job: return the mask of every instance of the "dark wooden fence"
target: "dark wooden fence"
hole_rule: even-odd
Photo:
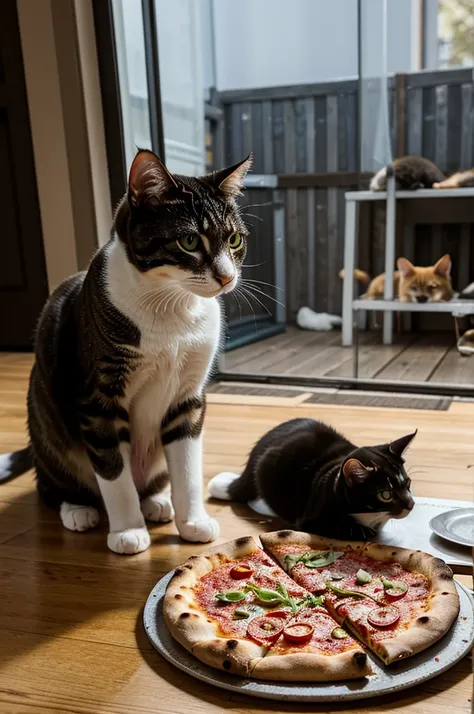
[[[343,263],[344,191],[367,187],[368,176],[358,172],[358,80],[346,80],[319,84],[224,92],[213,96],[213,107],[221,110],[221,118],[212,134],[212,151],[219,164],[237,162],[252,151],[254,156],[254,172],[260,174],[276,174],[285,200],[286,212],[287,283],[285,300],[289,321],[293,320],[299,307],[306,304],[318,311],[341,312],[341,283],[337,274]],[[390,131],[393,155],[420,154],[432,159],[446,172],[474,166],[474,87],[472,69],[463,69],[399,75],[390,78],[388,83]],[[474,279],[474,237],[472,226],[439,225],[433,226],[422,225],[417,228],[413,259],[425,265],[449,250],[453,257],[453,277],[456,285],[459,265],[463,264],[462,279]],[[383,206],[368,206],[362,211],[359,252],[359,265],[374,275],[383,269]],[[400,233],[398,247],[401,255],[405,247]],[[258,215],[259,207],[254,207],[251,212]]]

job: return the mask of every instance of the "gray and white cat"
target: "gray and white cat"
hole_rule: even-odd
[[[48,504],[59,509],[64,527],[81,532],[97,525],[100,505],[105,505],[109,521],[108,547],[117,553],[132,554],[145,550],[151,542],[145,521],[166,522],[174,518],[182,539],[209,543],[219,535],[218,523],[205,512],[202,495],[202,429],[205,411],[205,386],[219,345],[221,317],[218,296],[231,291],[238,282],[246,250],[246,230],[235,201],[251,163],[250,157],[237,165],[198,179],[170,174],[158,158],[149,151],[139,151],[130,170],[128,190],[117,210],[110,242],[95,255],[87,272],[68,278],[50,297],[41,315],[36,336],[35,359],[28,392],[28,421],[30,445],[21,451],[0,457],[0,482],[14,477],[35,466],[39,493]],[[171,480],[171,498],[166,487]]]

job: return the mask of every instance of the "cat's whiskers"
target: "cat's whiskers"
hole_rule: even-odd
[[[284,288],[279,287],[275,285],[264,281],[252,279],[245,278],[242,282],[249,283],[255,283],[260,284],[271,287],[277,290],[284,292]]]
[[[249,306],[254,318],[255,331],[257,332],[257,325],[255,311],[251,303],[247,297],[242,290],[241,286],[237,286],[237,287],[233,292],[241,296],[246,302]]]
[[[285,304],[274,298],[266,293],[262,290],[255,286],[251,284],[247,284],[247,282],[245,279],[241,281],[242,286],[246,288],[249,291],[257,292],[258,293],[277,304],[285,308]],[[257,299],[255,295],[253,296]]]

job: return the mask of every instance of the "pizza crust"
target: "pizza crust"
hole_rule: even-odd
[[[251,676],[258,679],[284,681],[308,681],[315,682],[340,681],[348,679],[357,679],[370,675],[372,670],[367,654],[360,649],[352,649],[338,654],[327,656],[320,654],[307,652],[282,654],[270,652],[254,666]]]
[[[245,537],[217,546],[204,555],[192,557],[176,570],[167,588],[163,605],[164,617],[173,638],[204,663],[222,670],[243,676],[248,676],[260,658],[266,654],[268,649],[250,641],[220,635],[217,623],[208,617],[195,602],[192,589],[198,583],[199,579],[221,565],[227,559],[241,559],[262,550],[252,537]]]
[[[286,545],[300,545],[312,550],[326,550],[330,549],[356,552],[382,562],[393,560],[410,572],[417,572],[427,577],[430,583],[430,594],[426,613],[420,616],[404,631],[394,637],[379,641],[376,645],[364,643],[371,649],[387,664],[413,655],[426,649],[443,637],[449,630],[459,613],[459,598],[451,569],[441,560],[423,552],[373,543],[340,541],[306,533],[288,530],[282,530],[271,533],[259,535],[265,549],[284,566],[284,556],[275,553],[273,549]],[[357,629],[351,627],[351,633],[361,640],[363,639]],[[331,613],[334,618],[340,620],[331,607]]]
[[[393,559],[406,569],[412,572],[417,572],[427,577],[430,583],[430,594],[426,613],[418,617],[406,630],[395,637],[380,642],[380,649],[377,653],[387,665],[401,658],[409,657],[429,647],[440,639],[448,632],[459,613],[460,605],[452,570],[441,560],[423,552],[369,543],[366,548],[365,554],[377,560]]]

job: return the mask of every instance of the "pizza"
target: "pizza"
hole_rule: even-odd
[[[435,643],[448,631],[459,613],[459,600],[451,569],[441,560],[422,552],[371,543],[343,543],[304,533],[283,530],[260,536],[264,548],[282,567],[293,580],[312,593],[324,595],[324,605],[333,618],[373,652],[386,664],[414,655]]]
[[[368,657],[361,645],[342,629],[322,605],[322,598],[316,598],[307,590],[296,583],[259,547],[252,537],[244,537],[214,548],[205,555],[194,556],[176,570],[168,586],[164,601],[164,615],[171,635],[202,662],[230,673],[267,680],[306,681],[332,681],[358,678],[368,675],[371,671]]]
[[[197,658],[210,666],[248,678],[285,681],[338,681],[367,677],[372,671],[367,649],[374,653],[386,664],[412,655],[430,646],[449,630],[459,611],[459,601],[451,570],[443,562],[424,553],[369,543],[348,543],[287,530],[260,535],[264,551],[252,537],[243,537],[216,547],[204,554],[192,557],[175,571],[166,590],[163,611],[171,635]]]

